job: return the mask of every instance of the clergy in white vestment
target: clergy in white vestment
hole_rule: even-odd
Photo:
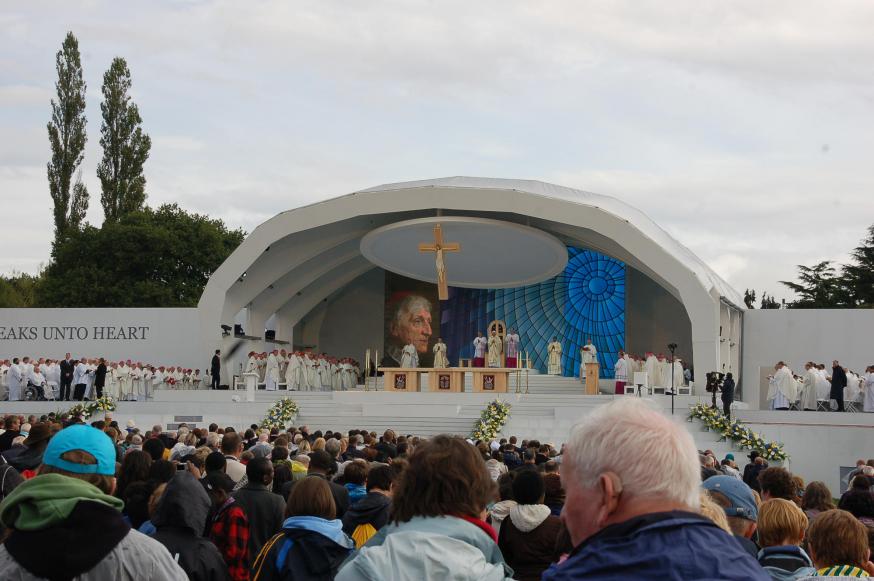
[[[449,364],[447,356],[447,346],[442,340],[442,338],[438,338],[437,341],[432,349],[434,355],[433,362],[433,368],[445,368],[449,367]]]
[[[615,390],[615,394],[620,395],[625,393],[625,387],[628,377],[628,362],[623,351],[619,351],[616,363],[614,365]]]
[[[163,366],[159,366],[158,368],[153,371],[151,381],[151,392],[153,393],[159,389],[163,388],[165,383],[165,369]]]
[[[801,409],[807,411],[816,411],[817,407],[817,376],[814,365],[809,362],[805,364],[805,370],[802,379],[802,383],[800,399]]]
[[[120,394],[123,400],[136,400],[136,396],[142,391],[142,384],[143,370],[139,364],[131,366],[129,375],[130,379],[128,392]]]
[[[770,403],[770,409],[775,410],[788,410],[791,403],[796,401],[797,397],[797,385],[790,369],[786,366],[784,362],[780,361],[775,366],[775,373],[769,377],[769,386],[767,399]]]
[[[103,393],[111,397],[116,400],[118,399],[118,387],[117,364],[113,362],[107,364],[107,369]]]
[[[326,357],[323,353],[319,359],[318,366],[318,370],[321,387],[320,387],[322,391],[330,390],[332,385],[331,381],[330,364]]]
[[[337,391],[342,390],[342,368],[340,363],[336,358],[332,358],[330,364],[331,368],[332,382],[332,390]]]
[[[830,398],[830,393],[831,387],[824,364],[816,364],[817,386],[816,391],[818,400],[823,400],[828,402]]]
[[[673,386],[678,387],[683,386],[685,381],[684,372],[682,365],[682,360],[678,358],[675,358],[672,367],[672,372]]]
[[[597,349],[594,345],[591,338],[587,338],[586,343],[580,350],[581,359],[580,376],[581,381],[585,382],[586,378],[586,365],[594,363],[598,363],[597,354]]]
[[[483,367],[485,364],[485,355],[488,344],[488,340],[479,331],[477,336],[473,341],[473,349],[474,353],[473,358],[473,367]]]
[[[844,390],[844,402],[854,402],[858,403],[862,401],[864,391],[862,385],[862,378],[853,372],[848,370],[846,373],[847,379],[847,385]]]
[[[277,360],[279,364],[279,377],[284,378],[287,370],[288,360],[288,355],[285,349],[281,349],[277,356]]]
[[[97,363],[95,359],[90,359],[86,367],[85,381],[86,385],[85,398],[90,400],[94,398],[94,382]]]
[[[415,344],[411,343],[403,347],[401,355],[401,368],[418,368],[418,353]]]
[[[516,368],[519,366],[518,359],[520,351],[520,339],[518,334],[511,328],[505,339],[506,344],[505,355],[505,366],[509,368]]]
[[[301,377],[301,389],[305,391],[313,390],[315,386],[315,362],[312,357],[311,352],[305,352],[302,360]]]
[[[131,388],[131,372],[132,370],[130,362],[121,361],[116,369],[118,384],[119,397],[124,400],[129,399]]]
[[[488,367],[501,367],[501,357],[503,350],[503,343],[501,339],[497,334],[497,332],[493,330],[491,335],[488,340]]]
[[[21,398],[21,387],[23,380],[20,363],[18,358],[13,358],[12,362],[7,372],[7,385],[9,401],[19,401]]]
[[[56,399],[59,397],[60,375],[60,366],[53,360],[47,360],[45,364],[41,366],[41,370],[46,379],[47,384],[46,397],[50,399]]]
[[[659,354],[657,358],[656,371],[656,377],[658,381],[655,385],[659,387],[669,387],[672,375],[671,376],[670,363],[664,355]]]
[[[137,401],[146,400],[151,392],[153,384],[153,379],[155,372],[154,366],[148,365],[143,367],[142,374],[141,388],[137,393],[133,395]]]
[[[646,358],[643,367],[643,371],[647,373],[647,387],[651,388],[656,386],[656,372],[658,361],[654,353],[648,351],[645,355]]]
[[[254,352],[249,352],[248,357],[246,364],[244,368],[244,373],[258,373],[258,361],[256,356]]]
[[[291,352],[288,357],[288,364],[286,369],[285,378],[288,390],[292,390],[296,391],[300,389],[301,383],[301,358],[297,352]]]
[[[548,375],[562,375],[561,365],[562,346],[555,336],[553,337],[551,342],[547,345]]]
[[[42,393],[43,397],[45,397],[46,384],[46,380],[44,376],[41,372],[38,366],[32,366],[32,368],[26,382],[32,385],[37,387],[37,391]]]
[[[278,350],[273,350],[268,356],[266,361],[265,388],[268,391],[276,391],[277,389],[280,378],[279,373],[279,369]]]
[[[864,395],[863,412],[874,412],[874,366],[870,366],[866,368],[863,385],[864,391]]]
[[[195,369],[191,375],[191,387],[194,389],[201,389],[203,380],[203,378],[201,375],[200,369]]]

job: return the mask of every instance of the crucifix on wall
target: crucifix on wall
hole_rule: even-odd
[[[440,300],[448,300],[448,287],[446,277],[446,270],[443,253],[446,252],[457,252],[461,250],[460,243],[444,243],[442,233],[442,229],[440,224],[434,225],[434,244],[428,244],[423,243],[419,245],[419,252],[434,252],[436,255],[436,264],[438,288],[438,296]]]

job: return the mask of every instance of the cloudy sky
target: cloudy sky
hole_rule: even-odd
[[[35,271],[48,260],[52,222],[45,166],[50,154],[45,130],[55,77],[54,57],[68,29],[78,36],[88,88],[89,138],[83,172],[92,195],[89,222],[102,222],[96,166],[99,159],[100,85],[112,57],[125,56],[133,74],[134,96],[154,145],[146,166],[148,203],[177,202],[186,209],[211,214],[248,230],[279,211],[383,183],[455,175],[538,179],[614,196],[642,209],[739,289],[750,287],[790,297],[776,281],[794,277],[796,264],[845,259],[874,219],[874,4],[869,1],[594,1],[544,2],[421,0],[351,2],[278,0],[141,2],[6,0],[0,6],[0,200],[4,218],[0,234],[0,272]]]

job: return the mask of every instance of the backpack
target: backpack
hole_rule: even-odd
[[[356,550],[361,548],[365,543],[377,533],[377,529],[370,523],[365,523],[357,526],[353,531],[351,535],[352,540],[354,541]]]

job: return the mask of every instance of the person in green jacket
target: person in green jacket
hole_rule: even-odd
[[[112,496],[115,489],[115,448],[109,437],[101,431],[85,425],[74,425],[58,432],[48,444],[37,476],[21,484],[0,503],[0,522],[11,531],[0,549],[0,579],[27,581],[39,579],[118,580],[186,581],[187,577],[162,544],[128,527],[121,515],[122,501]]]

